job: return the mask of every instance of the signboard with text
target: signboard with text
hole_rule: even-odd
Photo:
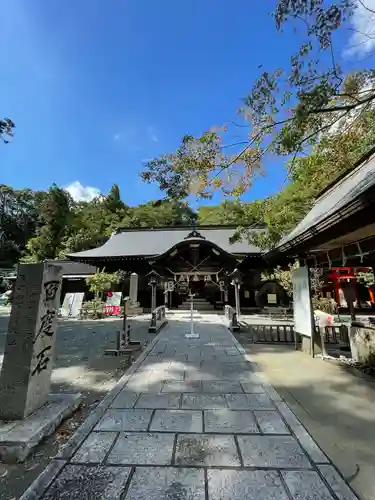
[[[109,292],[106,299],[106,305],[109,306],[120,306],[121,302],[122,294],[122,292]]]
[[[308,267],[304,266],[294,270],[292,275],[293,287],[293,301],[294,323],[295,331],[299,334],[310,337],[312,332],[312,320],[311,301],[310,297]]]
[[[267,300],[268,304],[272,304],[276,305],[277,303],[277,294],[271,293],[272,294],[267,294]]]

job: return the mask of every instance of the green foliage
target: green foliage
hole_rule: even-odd
[[[20,258],[26,247],[27,242],[35,233],[37,226],[39,207],[46,193],[26,189],[22,190],[14,190],[10,187],[5,185],[0,185],[0,267],[10,267]]]
[[[35,236],[30,239],[26,245],[27,250],[26,261],[37,262],[42,260],[55,258],[63,241],[67,234],[72,220],[72,214],[71,212],[73,201],[69,193],[53,184],[46,195],[42,197],[39,207],[38,207]]]
[[[292,274],[293,268],[296,266],[290,265],[285,269],[280,266],[278,266],[270,272],[265,271],[261,273],[261,281],[275,281],[283,287],[289,297],[292,297],[293,293]]]
[[[256,204],[246,204],[236,200],[227,200],[220,204],[215,206],[201,206],[198,210],[198,222],[201,224],[214,224],[212,225],[221,224],[246,225],[258,224],[259,218],[250,210],[250,206],[254,209]]]
[[[309,155],[299,157],[289,163],[288,168],[289,182],[284,189],[274,196],[258,202],[258,206],[250,204],[246,208],[259,218],[259,223],[266,224],[267,232],[251,234],[245,227],[239,231],[239,237],[249,238],[251,242],[263,249],[268,249],[274,247],[284,235],[289,233],[304,217],[311,208],[322,190],[353,166],[375,143],[375,110],[370,110],[357,119],[355,127],[350,127],[343,131],[339,130],[321,137],[319,143],[312,147]]]
[[[312,304],[314,310],[321,310],[332,314],[336,311],[335,306],[336,308],[335,302],[330,299],[325,298],[320,295],[324,283],[323,278],[323,272],[321,268],[310,268],[310,285],[312,296]],[[266,271],[261,273],[261,281],[275,281],[282,286],[291,299],[293,296],[293,287],[292,276],[293,270],[297,268],[298,264],[297,263],[284,268],[278,266],[271,271]]]
[[[105,316],[104,312],[104,308],[105,304],[100,298],[96,298],[92,300],[85,302],[82,306],[80,313],[81,318],[84,319],[88,318],[91,319],[100,319],[104,317]]]
[[[17,191],[8,186],[0,185],[0,267],[11,267],[21,259],[25,262],[38,262],[45,259],[64,258],[69,254],[97,247],[103,244],[114,232],[123,227],[155,227],[167,225],[190,225],[198,218],[196,214],[186,203],[175,201],[159,200],[135,207],[129,207],[121,200],[118,185],[113,185],[107,197],[100,196],[89,202],[75,202],[67,192],[54,185],[46,192],[26,190]]]
[[[365,285],[365,286],[370,287],[374,286],[375,284],[375,277],[373,272],[369,271],[367,272],[357,272],[356,275],[357,280]]]
[[[125,204],[121,201],[121,197],[119,188],[117,184],[113,184],[106,199],[105,204],[107,208],[110,212],[115,212],[119,210],[125,209]]]
[[[104,269],[102,271],[98,272],[93,275],[86,278],[86,284],[89,286],[89,290],[95,293],[95,298],[98,299],[99,297],[102,299],[105,292],[111,289],[112,285],[119,283],[121,279],[121,275],[117,272],[113,273],[106,273]]]
[[[133,208],[129,211],[130,223],[129,225],[133,227],[154,227],[165,226],[188,225],[194,223],[197,217],[194,211],[189,207],[187,203],[183,203],[178,201],[158,200]]]
[[[337,313],[338,307],[336,302],[332,299],[315,295],[312,298],[312,304],[313,310],[319,310],[327,313],[333,315]]]

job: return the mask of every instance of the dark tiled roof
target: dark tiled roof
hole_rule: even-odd
[[[356,167],[340,179],[328,189],[324,190],[320,197],[316,200],[311,210],[299,224],[287,235],[280,242],[276,249],[290,242],[332,215],[337,212],[363,194],[370,188],[375,185],[375,152]]]
[[[192,232],[194,228],[185,226],[173,226],[175,227],[151,228],[139,228],[125,229],[118,233],[113,235],[105,244],[98,248],[71,254],[68,257],[77,259],[109,257],[142,256],[152,256],[161,255],[177,244],[187,239]],[[205,240],[215,244],[226,252],[236,254],[261,253],[260,249],[244,241],[230,244],[229,239],[234,233],[237,227],[232,226],[199,226],[195,229]],[[254,229],[254,231],[259,231],[262,229]]]
[[[53,260],[47,259],[46,262],[52,264],[61,266],[63,271],[63,275],[88,275],[95,274],[97,268],[91,265],[79,262],[76,262],[68,260]]]

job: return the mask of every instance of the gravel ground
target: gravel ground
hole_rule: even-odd
[[[101,400],[123,374],[129,365],[129,361],[122,357],[107,356],[103,354],[105,349],[116,347],[116,330],[121,329],[122,321],[114,319],[91,321],[60,320],[56,336],[54,368],[52,374],[51,392],[80,392],[84,394],[85,398],[81,406],[72,417],[66,420],[52,436],[39,445],[23,464],[9,465],[0,464],[0,500],[16,500],[43,470],[50,460],[57,452],[58,448],[65,443],[88,414]],[[142,345],[153,340],[154,335],[147,333],[149,322],[148,317],[139,317],[129,321],[132,326],[132,339],[140,341]],[[0,366],[2,360],[5,344],[8,321],[7,315],[0,313]]]

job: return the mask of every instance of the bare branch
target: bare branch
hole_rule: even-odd
[[[374,40],[375,38],[375,33],[366,33],[354,28],[348,28],[348,30],[359,34],[369,39],[370,40]],[[360,43],[366,43],[366,41],[362,42]]]
[[[228,121],[224,123],[230,123],[236,126],[236,127],[245,128],[249,128],[249,125],[241,124],[239,124],[232,120],[228,120]]]
[[[248,141],[247,141],[243,140],[245,141],[240,141],[238,142],[225,145],[222,146],[222,149],[233,147],[239,145],[249,144],[248,143]]]
[[[349,111],[354,109],[362,105],[372,101],[375,100],[375,92],[363,99],[356,102],[356,103],[330,107],[310,110],[307,112],[310,114],[316,114],[327,113],[345,111]]]
[[[375,10],[374,10],[370,8],[366,5],[365,4],[363,1],[364,0],[358,0],[358,2],[364,9],[373,14],[375,14]]]

